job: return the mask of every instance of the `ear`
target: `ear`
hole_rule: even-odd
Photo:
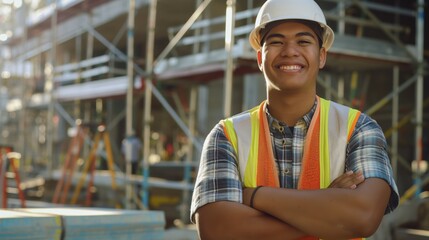
[[[327,55],[326,49],[323,46],[321,49],[320,47],[319,56],[319,69],[321,69],[325,66]]]
[[[258,50],[257,53],[257,62],[260,70],[262,71],[262,54],[261,50]]]

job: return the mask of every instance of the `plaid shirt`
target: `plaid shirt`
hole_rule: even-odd
[[[191,219],[198,208],[206,204],[218,201],[225,201],[242,202],[242,188],[236,154],[232,146],[225,136],[222,125],[217,124],[206,138],[202,152],[199,170],[193,193],[191,208]],[[398,204],[399,198],[397,187],[394,181],[388,155],[386,149],[387,145],[383,132],[377,123],[365,114],[361,114],[358,120],[354,131],[347,147],[345,170],[362,171],[365,178],[374,177],[384,179],[390,186],[392,190],[386,213],[393,211]],[[316,108],[316,102],[311,110],[291,128],[271,116],[267,110],[267,115],[275,161],[278,171],[280,187],[296,189],[301,170],[304,143],[307,131]]]

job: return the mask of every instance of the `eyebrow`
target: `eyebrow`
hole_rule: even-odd
[[[309,36],[315,39],[317,39],[317,37],[313,34],[310,32],[300,32],[295,35],[296,37],[305,36]]]
[[[299,32],[295,34],[295,37],[307,36],[311,37],[316,40],[318,39],[310,32]],[[278,33],[272,33],[274,34],[269,34],[265,39],[265,41],[269,40],[269,39],[278,37],[279,38],[285,38],[285,35]]]

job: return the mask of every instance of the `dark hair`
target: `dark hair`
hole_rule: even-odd
[[[260,30],[260,35],[261,37],[260,42],[260,46],[262,46],[265,40],[265,38],[267,34],[271,29],[280,24],[286,21],[291,21],[301,23],[309,27],[316,34],[319,45],[319,48],[321,48],[323,44],[322,38],[324,31],[324,30],[320,25],[320,24],[314,21],[305,20],[297,19],[291,19],[289,20],[281,20],[272,22],[267,24],[265,27]]]

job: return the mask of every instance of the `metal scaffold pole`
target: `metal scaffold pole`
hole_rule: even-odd
[[[170,115],[189,138],[197,149],[199,152],[202,148],[202,142],[195,138],[190,132],[188,128],[176,112],[166,100],[162,95],[157,88],[152,87],[152,93],[153,95],[167,111]],[[126,55],[117,48],[99,33],[93,28],[90,26],[86,25],[82,26],[99,41],[104,45],[114,54],[120,59],[126,61],[127,58]],[[136,73],[142,76],[146,76],[149,74],[141,68],[136,64],[134,62],[134,66]],[[202,11],[201,6],[206,7],[207,5],[203,3],[199,8],[200,9],[199,13]],[[165,57],[158,57],[157,60],[161,60]],[[153,69],[156,65],[156,60],[153,65]],[[209,2],[212,0],[205,0],[205,2]],[[170,51],[165,50],[165,54]],[[150,81],[148,85],[153,85]],[[194,19],[194,16],[191,17]]]
[[[93,36],[90,34],[87,35],[86,44],[86,59],[90,59],[93,57],[94,51],[94,36]],[[86,102],[84,102],[83,105],[84,108],[83,115],[84,122],[90,122],[91,120],[91,114],[90,103]],[[87,13],[88,15],[89,22],[86,24],[93,25],[92,16],[92,12],[90,11]],[[84,82],[90,82],[91,80],[91,78],[90,77],[86,77],[84,80]],[[84,150],[85,155],[86,155],[88,150],[86,147]]]
[[[49,62],[45,66],[45,73],[47,77],[47,81],[45,86],[45,90],[48,91],[49,96],[49,100],[47,118],[46,125],[47,123],[47,147],[46,151],[48,175],[52,176],[54,164],[53,154],[54,134],[53,118],[54,116],[54,105],[55,99],[54,92],[55,88],[54,81],[54,69],[56,54],[56,37],[57,31],[56,27],[57,23],[57,4],[55,0],[54,5],[54,11],[51,18],[51,27],[52,29],[51,34],[51,39],[52,43],[49,58]]]
[[[27,122],[26,119],[27,111],[26,107],[27,103],[26,100],[28,99],[27,97],[28,85],[26,80],[27,78],[25,72],[24,61],[22,61],[21,68],[21,70],[20,68],[22,80],[21,78],[22,90],[22,107],[20,112],[18,113],[20,114],[19,129],[20,134],[19,139],[20,152],[25,155],[28,148],[26,144],[26,135],[25,131]],[[23,32],[22,43],[26,42],[27,40],[27,28],[25,25]],[[20,166],[24,166],[25,161],[25,157],[21,158],[20,159]],[[21,16],[24,23],[25,22],[27,18],[25,14]],[[23,4],[24,11],[26,11],[26,4]],[[23,44],[22,47],[23,49],[25,45]]]
[[[424,85],[423,78],[423,68],[424,60],[423,56],[424,50],[424,0],[418,0],[417,23],[416,22],[417,28],[416,35],[417,55],[418,62],[419,64],[418,69],[418,73],[416,85],[416,125],[417,123],[416,130],[416,150],[415,155],[416,159],[421,159],[422,152],[422,148],[421,144],[422,136],[423,111],[423,83]]]
[[[129,0],[128,24],[127,43],[127,71],[128,83],[126,99],[126,136],[128,137],[133,134],[133,102],[134,70],[134,60],[133,62],[134,54],[134,36],[135,14],[135,0]],[[131,156],[127,151],[125,155],[126,161],[126,207],[128,210],[131,206],[132,195],[131,174]]]
[[[225,49],[227,56],[225,71],[224,90],[225,94],[224,111],[224,116],[227,117],[231,116],[232,95],[233,77],[234,65],[233,54],[234,40],[235,42],[234,34],[235,22],[236,0],[227,0],[226,4],[227,4],[226,12],[225,29]]]
[[[391,159],[392,163],[393,175],[395,180],[398,180],[398,133],[397,129],[395,129],[392,134],[391,139]],[[399,117],[399,94],[395,94],[392,101],[392,126],[397,126]],[[393,69],[393,92],[397,92],[398,91],[399,83],[399,68],[396,64]]]
[[[150,147],[151,115],[152,85],[154,54],[155,32],[156,16],[156,12],[157,0],[151,0],[150,5],[148,27],[147,43],[146,48],[146,71],[148,74],[145,81],[145,106],[144,113],[143,150],[143,184],[142,182],[143,190],[143,194],[142,198],[143,206],[147,209],[149,206],[148,188],[149,174],[149,163]]]
[[[416,92],[416,112],[415,145],[415,160],[417,160],[417,172],[420,173],[420,161],[422,160],[423,144],[422,140],[423,124],[423,105],[424,91],[423,93],[424,85],[423,69],[424,61],[424,4],[424,0],[417,0],[417,8],[416,31],[416,42],[418,67],[417,71]],[[417,187],[419,189],[421,179],[418,173],[415,179]],[[420,191],[418,189],[415,194],[418,195]]]

